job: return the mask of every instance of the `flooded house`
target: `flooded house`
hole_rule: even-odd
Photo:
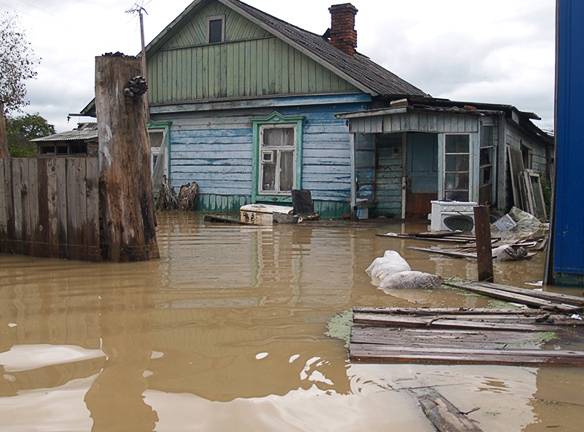
[[[198,0],[193,2],[147,46],[147,56],[152,140],[156,143],[154,155],[174,187],[195,181],[200,187],[199,209],[206,211],[232,212],[249,203],[290,204],[292,189],[310,189],[317,210],[324,218],[339,218],[366,208],[369,215],[400,218],[427,216],[432,199],[485,202],[504,210],[511,205],[506,146],[522,150],[526,165],[545,174],[550,160],[548,137],[530,121],[538,117],[510,106],[454,102],[433,97],[357,51],[356,8],[348,3],[330,6],[331,28],[320,34],[309,32],[237,0]],[[81,114],[95,115],[95,103],[90,103]]]

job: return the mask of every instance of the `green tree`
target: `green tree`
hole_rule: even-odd
[[[14,118],[7,118],[7,132],[8,146],[12,157],[23,157],[34,156],[36,153],[36,146],[30,143],[30,140],[43,137],[54,134],[55,130],[54,126],[48,123],[46,119],[41,116],[38,114],[28,114]]]
[[[8,148],[6,136],[5,117],[8,112],[18,110],[27,103],[26,98],[26,81],[37,76],[35,68],[39,61],[35,56],[30,44],[27,40],[25,35],[18,25],[15,15],[5,12],[0,12],[0,129],[0,159],[8,156]]]

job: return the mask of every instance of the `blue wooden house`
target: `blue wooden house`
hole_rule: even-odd
[[[505,164],[505,156],[479,151],[481,133],[490,134],[490,148],[495,148],[503,134],[517,131],[517,142],[533,153],[534,164],[546,168],[546,145],[529,119],[535,117],[506,106],[465,109],[466,104],[454,103],[448,107],[357,51],[356,8],[350,4],[331,5],[331,26],[323,35],[311,33],[237,0],[195,0],[147,46],[147,57],[153,162],[160,160],[173,186],[195,181],[200,187],[200,210],[230,213],[249,203],[291,203],[291,189],[307,189],[312,192],[316,211],[326,218],[336,218],[350,214],[357,205],[370,207],[374,214],[393,217],[420,216],[429,210],[430,200],[438,198],[477,199],[481,188],[484,199],[498,206],[507,206],[506,195],[497,193],[496,161]],[[432,107],[439,119],[431,119],[430,127],[422,121],[387,129],[375,127],[379,122],[392,121],[383,110],[396,106],[396,101],[418,107]],[[468,135],[461,139],[459,162],[468,166],[447,173],[439,158],[445,155],[440,144],[448,132]],[[481,129],[481,125],[498,126],[503,118],[516,128]],[[455,182],[450,189],[439,186],[446,177]],[[91,103],[81,113],[92,114],[94,109]],[[482,172],[486,180],[481,184],[478,178]],[[484,152],[483,169],[478,161]],[[417,159],[410,164],[408,154]],[[506,178],[504,169],[498,176]]]

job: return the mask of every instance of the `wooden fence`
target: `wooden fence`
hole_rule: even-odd
[[[34,256],[83,260],[101,260],[99,225],[99,174],[97,158],[65,157],[63,158],[20,158],[8,160],[0,160],[0,253],[14,253]]]

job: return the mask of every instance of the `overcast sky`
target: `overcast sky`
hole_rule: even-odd
[[[543,119],[539,126],[546,128],[553,127],[555,0],[491,0],[487,2],[470,0],[352,0],[358,9],[357,24],[360,51],[400,76],[434,96],[460,100],[513,104],[522,110],[537,112]],[[71,129],[76,125],[76,118],[67,123],[67,114],[78,112],[93,98],[94,76],[94,56],[114,51],[136,54],[139,50],[139,32],[137,18],[123,12],[134,4],[133,0],[0,0],[0,8],[16,11],[34,49],[42,59],[37,80],[29,82],[28,91],[29,105],[25,111],[43,115],[61,131]],[[321,34],[330,26],[329,6],[335,2],[331,0],[246,0],[252,5],[306,29]],[[189,4],[191,0],[145,0],[149,14],[146,18],[146,37],[149,42]]]

